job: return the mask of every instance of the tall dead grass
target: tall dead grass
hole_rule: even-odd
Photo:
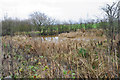
[[[52,42],[46,41],[36,40],[31,37],[23,36],[16,36],[12,37],[6,36],[8,37],[3,37],[3,46],[4,56],[5,54],[3,61],[4,62],[3,66],[5,67],[4,70],[4,76],[12,75],[14,73],[15,76],[20,77],[24,77],[43,78],[48,78],[46,77],[53,78],[75,78],[73,77],[80,78],[109,78],[107,77],[112,78],[118,77],[117,70],[118,72],[118,63],[117,50],[113,55],[109,55],[108,53],[107,46],[109,46],[103,34],[98,36],[103,37],[103,39],[99,40],[95,40],[91,39],[88,41],[83,40],[79,40],[68,38],[64,40],[57,42]],[[92,35],[93,31],[95,36],[96,36],[97,32],[93,30],[89,30],[91,31],[86,31],[85,35]],[[8,55],[12,55],[13,57],[13,66],[11,66],[9,60],[11,60],[11,57]],[[76,34],[79,35],[79,30],[75,35],[76,37]],[[9,53],[9,49],[11,49],[11,54]],[[13,72],[11,72],[11,69],[13,69]],[[60,36],[63,35],[62,33]],[[67,34],[72,34],[70,33],[69,33]],[[10,42],[12,43],[7,43]],[[12,45],[12,49],[11,47]]]

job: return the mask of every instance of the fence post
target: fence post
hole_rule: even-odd
[[[3,69],[2,64],[3,55],[2,52],[2,21],[0,21],[0,77],[1,79],[3,70],[1,69]]]

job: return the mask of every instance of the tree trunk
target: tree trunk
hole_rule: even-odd
[[[117,47],[118,49],[117,48],[118,52],[118,57],[120,60],[120,0],[118,3],[118,42]],[[119,62],[118,67],[118,69],[119,67],[118,74],[120,78],[120,71],[119,73],[120,69],[120,61],[119,59],[118,64]]]
[[[113,45],[113,41],[114,37],[113,39],[114,34],[114,30],[113,21],[113,17],[111,15],[109,18],[109,34],[108,32],[110,39],[110,53],[112,54],[114,49]]]

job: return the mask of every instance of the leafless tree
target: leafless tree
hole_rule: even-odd
[[[114,20],[117,16],[117,10],[116,3],[114,3],[111,5],[107,4],[105,8],[102,8],[105,12],[108,17],[109,21],[109,35],[110,37],[113,36],[114,29],[113,22]],[[110,33],[111,33],[111,34],[110,35]]]
[[[120,63],[120,1],[117,2],[119,3],[114,3],[111,5],[107,4],[105,8],[102,8],[105,12],[106,13],[108,18],[109,24],[108,31],[109,29],[108,34],[110,41],[111,39],[110,46],[112,48],[109,49],[110,53],[113,53],[114,50],[117,49],[118,53],[118,63]],[[115,36],[115,32],[118,36],[116,37],[118,40],[116,48],[115,46],[113,44],[114,42],[112,41],[116,38],[114,38]],[[119,74],[120,68],[120,64],[118,64],[118,75],[120,78],[120,72]]]
[[[110,44],[112,45],[110,47],[112,48],[110,48],[112,52],[113,48],[113,41],[115,36],[115,32],[116,28],[114,24],[117,19],[118,19],[118,14],[117,16],[118,10],[118,4],[116,3],[111,4],[113,5],[106,4],[106,7],[101,9],[106,13],[106,14],[108,18],[109,24],[109,26],[107,30],[108,30],[107,34],[108,33],[107,37],[108,35],[109,40],[111,40]]]
[[[39,26],[43,25],[46,20],[47,20],[47,16],[43,13],[38,12],[34,12],[34,13],[30,15],[33,23],[34,25]]]
[[[29,16],[31,16],[32,23],[36,26],[40,27],[43,26],[56,24],[54,23],[55,21],[56,20],[49,17],[43,13],[39,12],[35,12]]]

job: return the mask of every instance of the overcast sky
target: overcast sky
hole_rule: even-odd
[[[83,19],[89,19],[91,18],[96,19],[96,15],[98,17],[102,17],[103,13],[104,14],[101,9],[101,7],[105,6],[106,3],[110,3],[118,1],[116,0],[0,0],[0,15],[1,13],[0,18],[1,18],[6,14],[10,17],[15,17],[13,18],[17,17],[21,19],[27,19],[29,17],[30,13],[37,11],[39,11],[46,14],[47,15],[53,18],[61,20],[70,20],[70,19],[78,21],[76,20]]]

